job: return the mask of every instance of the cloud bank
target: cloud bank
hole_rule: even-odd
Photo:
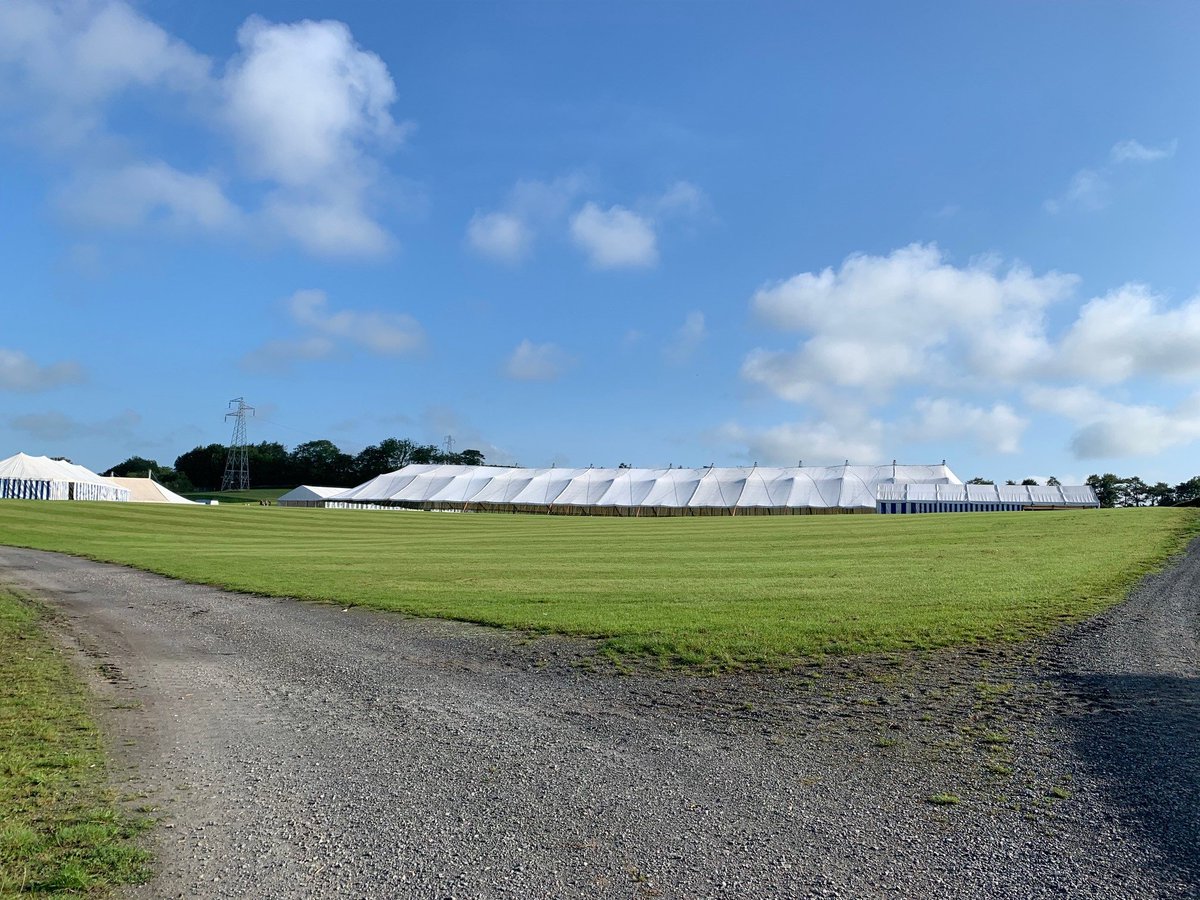
[[[746,354],[741,376],[771,396],[808,408],[818,416],[771,429],[735,432],[747,449],[783,461],[806,449],[811,458],[838,437],[868,460],[883,447],[866,437],[884,428],[911,442],[966,440],[983,453],[1019,453],[1022,437],[1038,414],[1061,418],[1073,426],[1068,449],[1078,460],[1151,455],[1200,440],[1200,393],[1170,407],[1115,398],[1105,390],[1137,394],[1153,383],[1195,387],[1200,371],[1200,296],[1173,304],[1144,285],[1126,284],[1080,305],[1062,327],[1051,329],[1047,312],[1075,296],[1079,277],[1059,272],[1034,273],[1027,267],[990,258],[955,265],[934,245],[913,244],[882,256],[855,253],[838,267],[800,274],[762,287],[750,301],[760,323],[779,335],[800,334],[796,348],[756,347]],[[854,419],[843,408],[857,408]]]
[[[160,226],[230,238],[265,236],[294,243],[317,256],[371,257],[387,253],[395,241],[380,220],[373,198],[387,191],[386,156],[404,140],[410,128],[391,117],[398,91],[382,59],[359,46],[344,23],[326,20],[280,25],[252,15],[237,32],[238,53],[222,64],[197,52],[121,0],[52,4],[13,0],[0,7],[0,74],[9,79],[8,104],[15,108],[32,140],[53,155],[66,174],[57,200],[64,213],[80,227],[134,229]],[[135,125],[117,129],[123,102],[135,93],[159,95],[179,125],[199,131],[226,148],[237,166],[196,171],[139,149]],[[161,108],[143,103],[140,110]]]
[[[0,348],[0,390],[19,392],[36,392],[49,390],[61,386],[80,383],[85,380],[83,369],[77,362],[62,362],[45,365],[39,364],[22,351],[4,348]]]

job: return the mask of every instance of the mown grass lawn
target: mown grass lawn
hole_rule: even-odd
[[[148,854],[137,847],[133,839],[145,824],[118,809],[105,782],[105,753],[98,733],[88,716],[85,690],[39,626],[40,609],[0,588],[0,896],[91,896],[113,885],[144,881],[148,875]]]
[[[699,665],[785,665],[810,655],[923,648],[1028,636],[1083,617],[1119,600],[1139,577],[1185,546],[1200,527],[1196,510],[1159,509],[905,516],[830,516],[628,519],[245,507],[171,508],[118,504],[8,502],[0,504],[0,543],[63,551],[238,590],[335,602],[518,628],[603,638],[607,649]]]

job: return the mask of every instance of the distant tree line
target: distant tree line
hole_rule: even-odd
[[[1123,477],[1108,473],[1101,475],[1092,474],[1087,478],[1086,483],[1092,486],[1102,507],[1113,507],[1167,506],[1200,501],[1200,475],[1173,486],[1163,482],[1147,484],[1139,476]]]
[[[1085,483],[1093,488],[1102,507],[1110,508],[1117,507],[1168,506],[1200,501],[1200,475],[1173,486],[1161,481],[1150,485],[1137,476],[1123,477],[1110,473],[1101,475],[1093,474],[1087,477]],[[992,480],[976,477],[969,480],[966,484],[995,484]],[[1040,483],[1031,478],[1025,478],[1020,485],[1035,485]],[[1047,480],[1047,485],[1060,485],[1059,479],[1052,477]],[[1010,480],[1005,483],[1011,485],[1018,483]]]
[[[1035,479],[1031,478],[1026,478],[1019,483],[1010,479],[1004,483],[1007,485],[1035,486],[1040,483]],[[995,481],[979,477],[974,477],[966,482],[966,484],[977,485],[994,485]],[[1045,484],[1052,486],[1060,485],[1062,483],[1055,477],[1051,476]]]
[[[419,444],[406,439],[388,438],[353,455],[343,452],[331,441],[322,439],[303,443],[289,451],[285,445],[274,442],[263,442],[247,446],[251,483],[258,487],[282,487],[302,484],[349,487],[412,463],[438,463],[482,466],[485,458],[482,452],[472,449],[449,453],[432,444]],[[176,458],[174,467],[160,466],[155,460],[134,456],[113,467],[108,474],[120,477],[143,477],[149,472],[161,484],[177,492],[216,490],[220,487],[225,468],[228,448],[220,443],[196,447]]]

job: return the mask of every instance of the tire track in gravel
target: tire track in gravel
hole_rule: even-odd
[[[1140,834],[1156,864],[1175,870],[1180,881],[1200,895],[1200,725],[1200,539],[1185,556],[1167,570],[1144,579],[1126,602],[1088,623],[1064,650],[1060,675],[1066,689],[1084,700],[1094,712],[1073,718],[1074,747],[1086,773],[1108,793],[1111,807],[1120,811],[1131,831]]]
[[[1057,644],[831,662],[785,675],[705,678],[592,671],[588,643],[299,602],[240,595],[56,554],[0,547],[0,580],[45,600],[59,615],[59,630],[97,686],[122,790],[158,807],[158,875],[132,897],[1062,897],[1176,897],[1196,894],[1195,645],[1199,542],[1184,561],[1096,624]],[[1176,804],[1143,803],[1154,786],[1168,785]],[[962,803],[941,808],[926,801],[941,791],[958,794]],[[1166,722],[1169,746],[1152,736]],[[1030,664],[1034,651],[1054,662]]]

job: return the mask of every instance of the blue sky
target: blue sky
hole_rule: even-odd
[[[1175,482],[1200,472],[1200,166],[1198,8],[1194,3],[922,4],[680,3],[68,2],[0,3],[0,451],[63,455],[100,470],[136,453],[167,463],[196,444],[228,441],[225,401],[241,395],[257,408],[249,438],[289,444],[327,437],[351,453],[388,435],[482,449],[491,461],[539,465],[947,462],[962,476],[1079,478],[1106,470]]]

